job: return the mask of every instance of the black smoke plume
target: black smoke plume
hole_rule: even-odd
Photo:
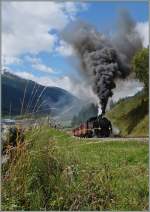
[[[115,39],[114,37],[111,41],[105,38],[101,33],[97,32],[94,28],[89,25],[85,23],[77,23],[72,27],[69,28],[70,33],[66,33],[65,34],[64,39],[72,45],[79,59],[80,63],[80,69],[84,74],[92,86],[94,93],[98,96],[101,106],[102,114],[105,114],[105,111],[109,97],[113,95],[113,90],[116,86],[115,84],[115,80],[121,78],[125,78],[130,72],[130,67],[129,63],[136,50],[142,46],[141,41],[135,31],[135,26],[126,13],[124,15],[124,19],[121,15],[121,22],[122,24],[118,34]],[[66,34],[70,34],[67,37]],[[118,38],[118,43],[116,42]]]

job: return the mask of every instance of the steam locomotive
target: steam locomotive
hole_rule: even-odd
[[[78,128],[73,129],[73,135],[79,137],[89,138],[96,137],[109,137],[112,133],[112,126],[110,121],[105,117],[101,115],[98,115],[100,116],[89,118],[86,122],[81,124]]]

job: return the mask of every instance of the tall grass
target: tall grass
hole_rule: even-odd
[[[36,88],[37,83],[35,81],[34,84],[31,94],[31,95],[27,104],[26,108],[26,112],[28,112],[29,109],[32,104],[32,100],[33,100],[35,94],[34,91]]]
[[[2,173],[2,209],[5,210],[131,210],[148,210],[148,145],[134,142],[118,143],[111,142],[107,143],[86,143],[81,140],[76,140],[63,132],[42,126],[38,131],[34,130],[26,132],[25,143],[18,147],[12,155],[8,163],[3,166]]]
[[[39,101],[42,96],[44,92],[47,88],[48,87],[44,87],[41,92],[38,98],[37,99],[37,100],[34,106],[33,111],[33,113],[38,105]]]
[[[20,114],[22,115],[24,107],[24,103],[27,89],[28,85],[28,81],[27,81],[24,89],[23,98],[21,104],[21,109]]]

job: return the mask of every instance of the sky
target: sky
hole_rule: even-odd
[[[3,68],[15,74],[24,78],[33,80],[43,85],[50,86],[55,86],[63,88],[77,96],[84,97],[88,97],[93,95],[90,86],[85,92],[84,83],[78,82],[78,73],[74,64],[75,62],[75,55],[71,46],[63,40],[62,33],[68,25],[79,20],[89,23],[95,27],[99,32],[103,33],[107,36],[111,36],[114,32],[117,25],[118,12],[123,9],[128,10],[131,16],[135,21],[137,31],[139,32],[143,42],[143,46],[147,47],[148,43],[148,2],[95,2],[91,3],[65,2],[58,3],[54,2],[33,2],[2,2],[2,64]],[[119,98],[120,95],[130,95],[139,89],[141,89],[141,83],[135,82],[120,91],[122,86],[118,87],[119,91],[115,93],[115,98]],[[69,32],[71,37],[71,32]]]

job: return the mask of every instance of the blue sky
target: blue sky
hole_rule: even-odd
[[[81,3],[70,3],[38,2],[8,2],[3,3],[2,12],[2,52],[3,66],[8,70],[20,76],[31,79],[48,86],[58,86],[73,92],[74,85],[73,84],[73,79],[77,74],[75,66],[73,64],[73,52],[71,47],[61,39],[61,31],[70,23],[78,20],[82,20],[95,26],[97,30],[107,35],[108,35],[114,31],[117,23],[118,13],[121,9],[125,9],[129,11],[131,16],[139,26],[138,28],[144,41],[144,45],[147,45],[148,35],[148,2],[105,2]]]

